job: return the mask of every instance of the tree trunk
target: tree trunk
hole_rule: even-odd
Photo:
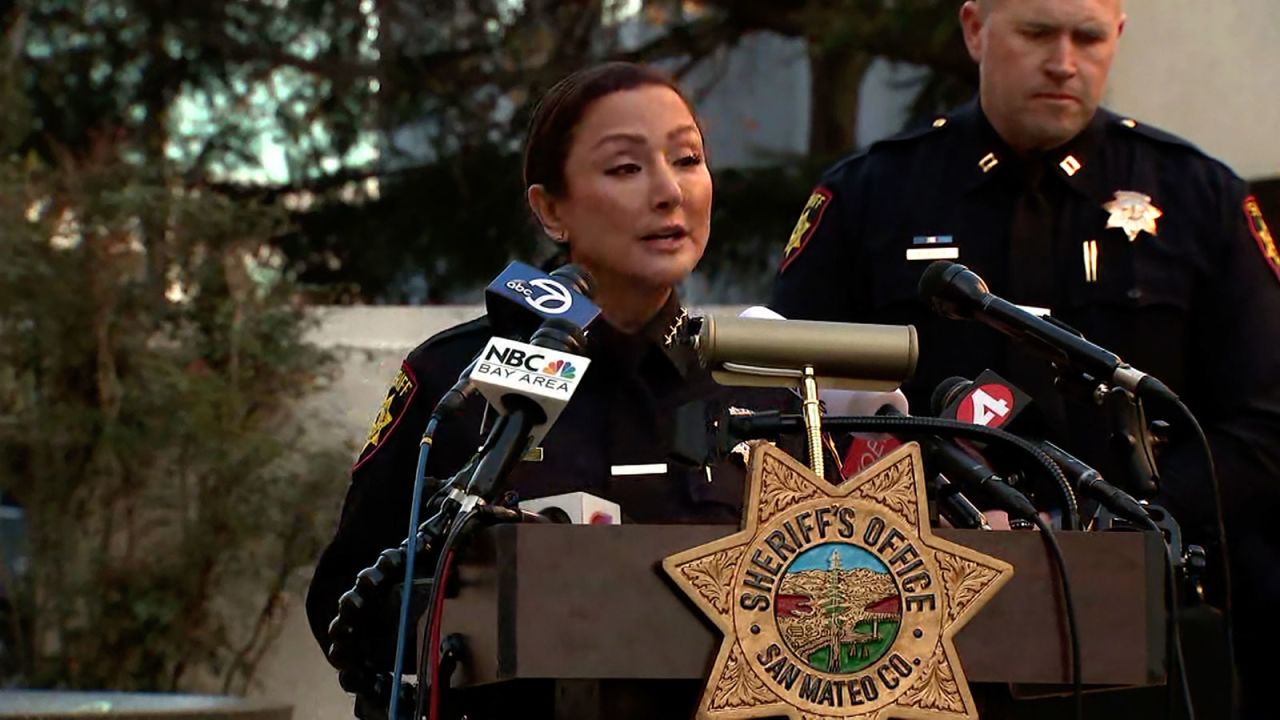
[[[873,59],[869,54],[848,47],[828,45],[817,39],[809,39],[810,93],[810,116],[809,155],[819,157],[834,157],[848,152],[857,147],[856,128],[860,92],[863,79]]]

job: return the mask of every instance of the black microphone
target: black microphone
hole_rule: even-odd
[[[951,442],[932,434],[913,437],[925,448],[936,467],[952,482],[964,489],[975,489],[1013,517],[1028,518],[1037,514],[1036,508],[1024,495],[1005,483],[989,466]],[[954,512],[956,518],[948,517],[954,523],[959,522],[961,527],[990,529],[985,519],[969,500],[957,492],[947,490],[939,493],[939,505]],[[876,415],[895,417],[909,417],[891,405],[885,404]]]
[[[937,386],[931,397],[931,408],[936,416],[993,427],[1004,426],[1009,431],[1015,424],[1022,423],[1017,433],[1025,437],[1057,464],[1076,491],[1094,499],[1115,514],[1138,524],[1145,524],[1148,519],[1147,511],[1135,498],[1105,481],[1101,473],[1048,440],[1035,437],[1043,432],[1030,429],[1034,422],[1029,396],[994,372],[986,370],[973,381],[960,377],[950,377]]]
[[[918,288],[920,299],[930,302],[936,313],[948,318],[977,320],[1026,345],[1035,352],[1053,362],[1087,374],[1101,382],[1107,382],[1142,397],[1156,397],[1177,402],[1177,396],[1159,380],[1124,363],[1119,356],[1087,340],[1060,324],[1036,316],[1016,305],[990,292],[984,280],[963,265],[944,261],[934,261],[922,274]]]

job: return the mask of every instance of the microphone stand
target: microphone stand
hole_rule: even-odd
[[[1161,420],[1149,421],[1144,400],[1121,388],[1110,386],[1086,374],[1063,372],[1060,367],[1055,384],[1063,394],[1100,409],[1108,428],[1108,450],[1116,466],[1124,469],[1124,483],[1117,483],[1139,499],[1148,499],[1159,493],[1160,479],[1157,464],[1157,452],[1167,440],[1168,423]]]

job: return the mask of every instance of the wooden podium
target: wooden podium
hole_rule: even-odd
[[[732,526],[626,525],[622,526],[504,525],[479,531],[458,558],[455,596],[446,601],[441,637],[458,632],[465,640],[464,664],[454,677],[455,697],[471,718],[684,718],[691,717],[720,640],[718,633],[674,588],[659,568],[663,557],[735,532]],[[1067,563],[1079,624],[1083,681],[1089,690],[1148,686],[1163,698],[1166,654],[1163,545],[1155,534],[1131,532],[1065,532],[1058,535]],[[1011,683],[1030,693],[1062,694],[1070,691],[1068,645],[1056,574],[1041,536],[1029,531],[936,530],[941,537],[1007,561],[1015,567],[1014,577],[956,638],[962,664],[982,710],[984,685],[1008,698]],[[1002,717],[995,703],[982,717]]]

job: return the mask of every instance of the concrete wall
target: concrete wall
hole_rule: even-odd
[[[1107,102],[1112,109],[1185,137],[1228,164],[1247,180],[1280,176],[1280,66],[1276,59],[1280,49],[1280,3],[1275,0],[1126,0],[1126,10],[1129,18],[1114,67]]]

